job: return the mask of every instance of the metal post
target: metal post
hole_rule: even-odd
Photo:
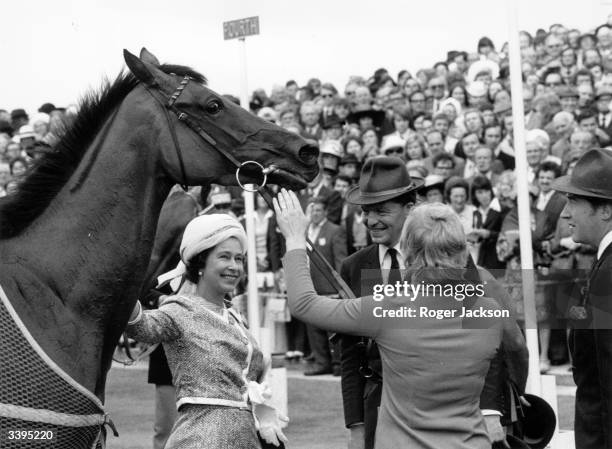
[[[530,205],[527,178],[528,170],[525,145],[525,118],[523,102],[523,91],[518,22],[518,3],[514,0],[506,0],[509,26],[509,51],[513,120],[514,149],[516,164],[517,191],[520,245],[526,338],[529,352],[529,374],[527,386],[527,390],[534,394],[539,395],[541,390],[539,363],[539,351],[535,301],[535,280],[533,262],[531,224]]]

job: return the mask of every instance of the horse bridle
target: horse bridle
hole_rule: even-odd
[[[175,129],[171,122],[169,112],[173,112],[177,116],[178,120],[186,125],[233,164],[236,168],[236,178],[242,189],[251,192],[258,192],[271,209],[274,210],[272,195],[265,185],[267,181],[267,175],[280,169],[273,165],[265,169],[260,163],[251,160],[241,163],[227,151],[219,147],[214,139],[188,114],[175,106],[177,100],[192,78],[186,74],[166,103],[161,100],[146,86],[144,87],[162,107],[166,117],[179,162],[183,181],[182,188],[186,191],[189,185],[179,144]],[[350,288],[316,247],[307,238],[308,256],[326,278],[336,289],[342,298],[355,298],[354,294]],[[255,165],[261,169],[263,180],[262,184],[253,189],[248,188],[239,180],[240,170],[248,165]]]
[[[267,175],[279,169],[273,165],[265,169],[258,161],[249,160],[241,163],[232,155],[227,151],[219,146],[213,137],[209,134],[186,112],[178,108],[175,104],[177,100],[193,78],[187,75],[185,75],[173,93],[165,103],[157,97],[149,87],[145,86],[145,88],[154,99],[161,105],[165,115],[170,133],[177,155],[183,181],[180,185],[186,192],[189,186],[180,144],[176,134],[176,130],[171,121],[169,112],[174,113],[179,121],[183,123],[199,136],[228,160],[236,167],[236,179],[241,188],[248,191],[255,192],[264,187],[267,181]],[[254,165],[260,169],[262,174],[262,182],[255,190],[248,188],[240,181],[240,170],[250,165]]]

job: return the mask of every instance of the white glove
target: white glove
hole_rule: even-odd
[[[287,444],[288,440],[282,431],[282,427],[283,423],[287,423],[290,420],[285,416],[281,415],[275,408],[264,404],[257,404],[255,407],[256,424],[261,438],[268,443],[276,446],[280,446],[280,442]]]
[[[268,443],[276,446],[280,446],[280,442],[287,444],[288,440],[282,431],[282,426],[289,421],[288,417],[281,415],[270,403],[272,392],[269,386],[265,382],[259,383],[252,381],[248,385],[248,392],[249,398],[253,406],[253,411],[256,427],[262,439]]]

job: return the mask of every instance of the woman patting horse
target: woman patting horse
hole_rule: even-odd
[[[419,294],[413,297],[391,294],[384,298],[367,297],[338,301],[315,294],[307,263],[305,235],[307,222],[294,193],[283,190],[275,201],[278,226],[286,239],[287,253],[284,259],[290,309],[293,316],[324,329],[354,335],[364,335],[373,338],[380,349],[384,378],[381,404],[377,427],[375,447],[379,449],[406,447],[417,449],[490,449],[491,445],[479,406],[479,399],[489,365],[500,345],[504,333],[503,322],[492,319],[472,319],[473,311],[482,309],[495,315],[503,311],[496,300],[476,295],[469,298],[461,297],[459,287],[478,289],[478,285],[466,278],[465,268],[467,256],[466,237],[459,219],[449,206],[438,204],[416,206],[409,214],[401,234],[402,254],[408,255],[405,265],[410,269],[405,281],[414,286],[425,285],[451,287],[458,293],[450,296]],[[398,320],[383,318],[386,312],[400,312],[410,308],[418,310],[417,316],[409,314]],[[422,308],[444,315],[444,319],[428,319],[421,314]]]
[[[262,353],[240,317],[227,303],[226,296],[233,291],[244,272],[244,259],[247,245],[245,232],[239,222],[228,215],[215,214],[196,217],[186,226],[180,249],[181,261],[176,269],[159,277],[161,282],[170,282],[178,291],[177,295],[164,297],[158,310],[143,311],[138,303],[128,324],[127,333],[140,341],[163,344],[176,388],[178,417],[166,446],[169,449],[203,448],[226,449],[252,449],[261,447],[257,431],[265,442],[278,446],[280,441],[287,442],[281,430],[281,419],[275,409],[269,406],[270,392],[263,381],[267,370]]]

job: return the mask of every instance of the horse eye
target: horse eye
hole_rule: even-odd
[[[212,100],[207,104],[205,108],[206,112],[212,115],[214,115],[218,113],[222,110],[223,106],[223,104],[218,100]]]

